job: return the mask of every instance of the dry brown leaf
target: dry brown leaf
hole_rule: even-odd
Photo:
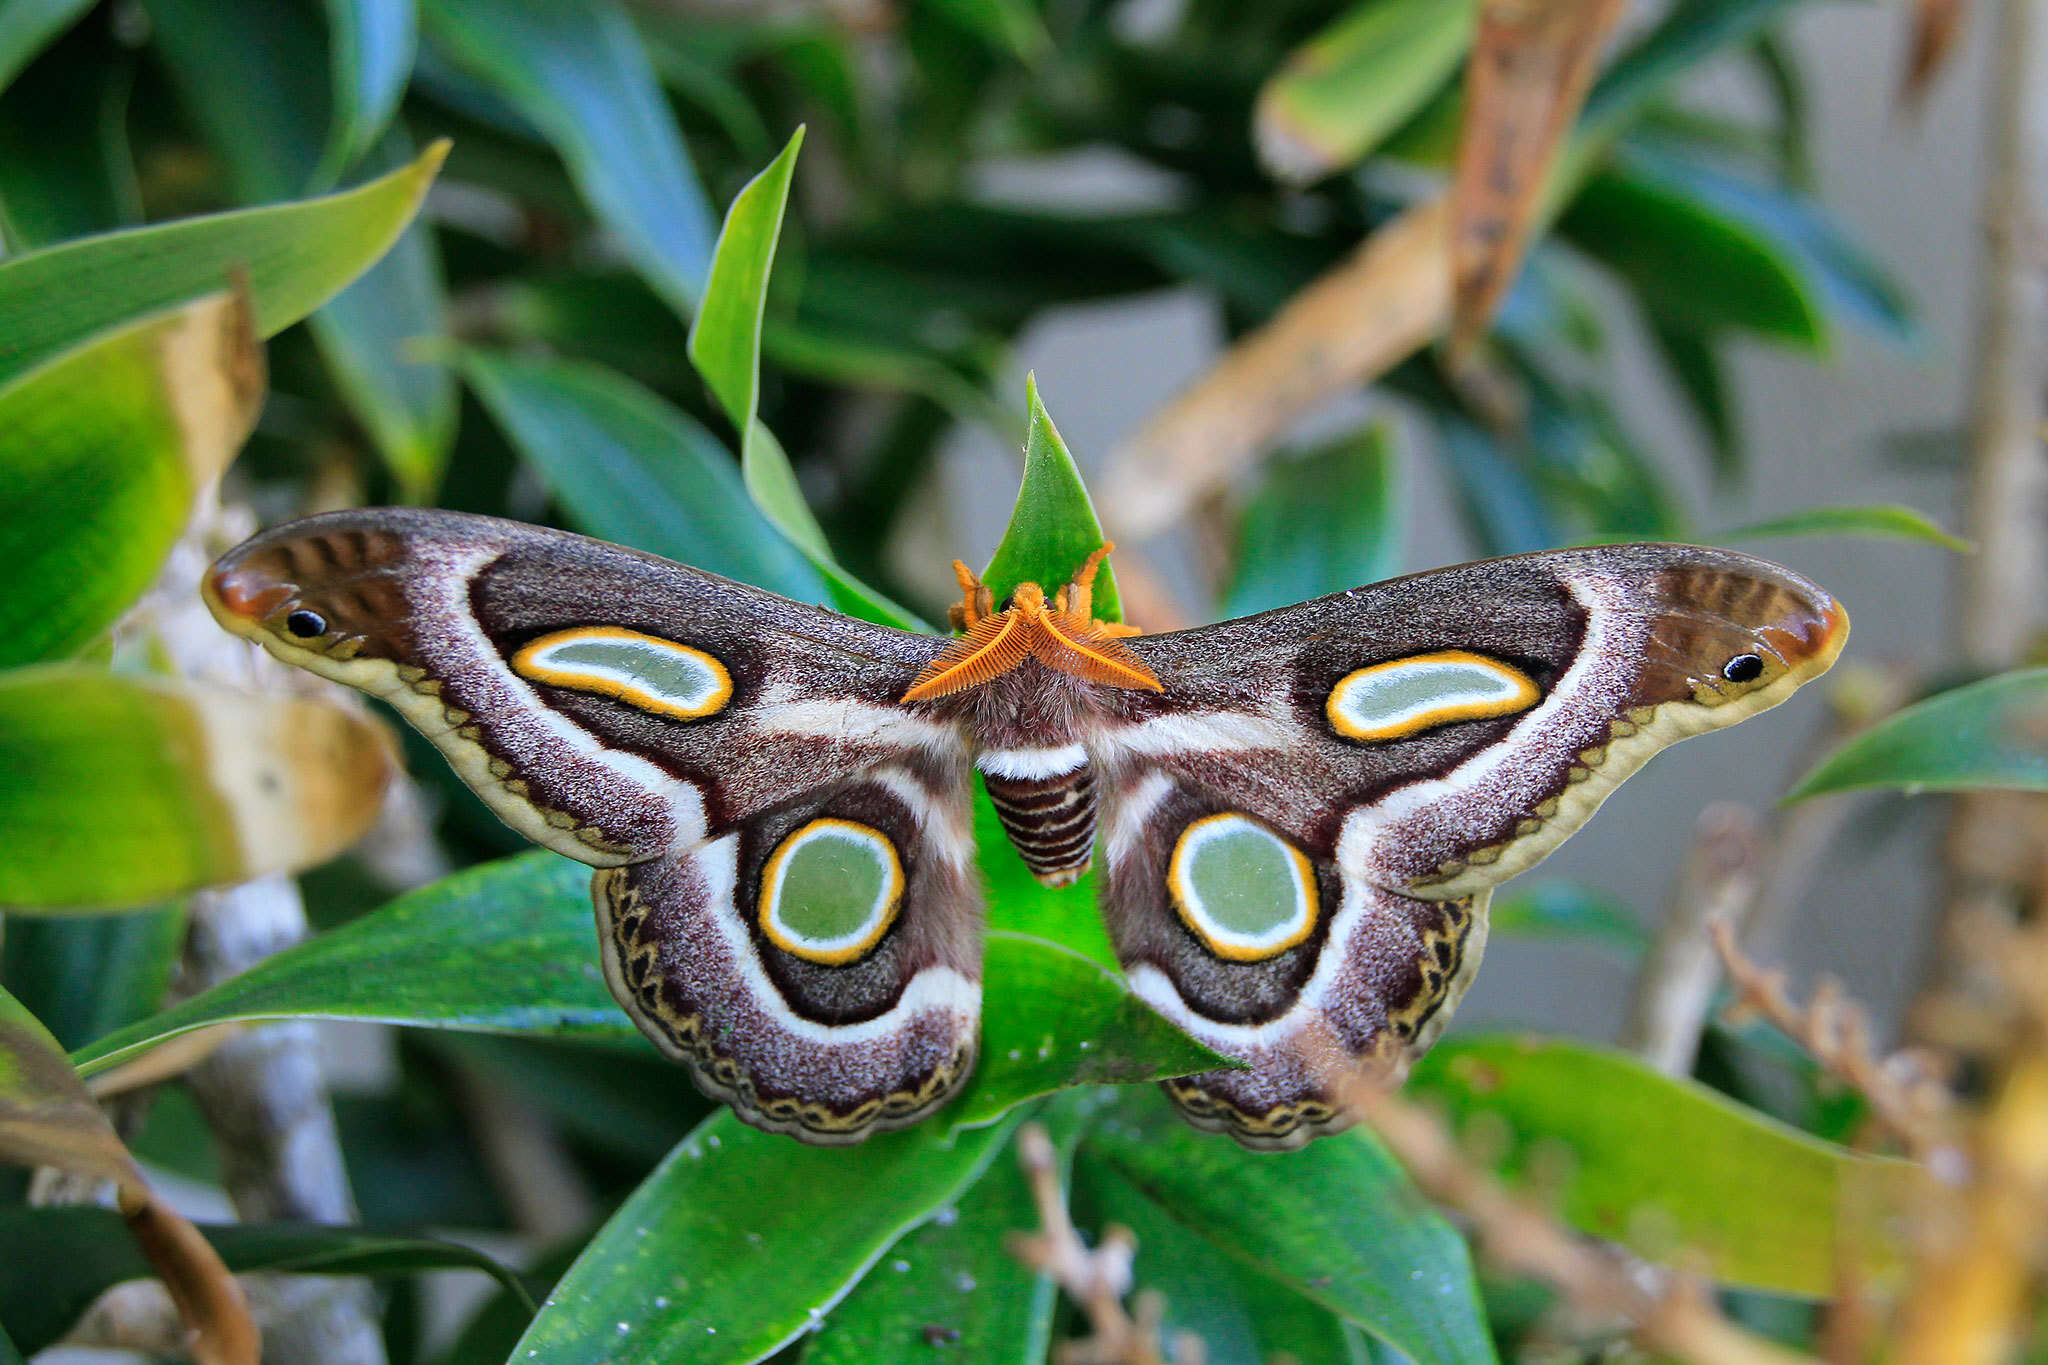
[[[1584,102],[1601,50],[1625,7],[1623,0],[1486,0],[1467,74],[1466,114],[1452,198],[1452,258],[1454,289],[1451,347],[1454,358],[1467,353],[1483,333],[1520,266],[1536,221],[1548,175]]]
[[[1967,12],[1966,0],[1913,0],[1908,56],[1901,83],[1900,102],[1915,111],[1924,100],[1939,72],[1957,49]]]
[[[53,1038],[38,1020],[6,991],[0,989],[0,1162],[49,1167],[116,1184],[122,1214],[192,1330],[191,1352],[200,1365],[257,1365],[260,1340],[242,1291],[214,1249],[185,1218],[156,1199],[126,1149]]]

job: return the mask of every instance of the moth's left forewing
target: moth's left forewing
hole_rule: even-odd
[[[1121,694],[1090,747],[1104,790],[1105,916],[1134,986],[1162,1011],[1252,1070],[1192,1077],[1168,1087],[1189,1117],[1256,1145],[1289,1145],[1342,1122],[1308,1058],[1318,1046],[1360,1054],[1385,1030],[1413,1049],[1428,1045],[1469,981],[1485,939],[1485,899],[1494,885],[1534,864],[1583,824],[1607,794],[1662,747],[1774,706],[1833,662],[1847,633],[1846,614],[1817,586],[1759,559],[1698,547],[1641,544],[1516,557],[1412,576],[1214,627],[1128,642],[1165,685],[1161,694]],[[1265,914],[1280,942],[1290,859],[1313,871],[1315,915],[1302,939],[1263,955],[1234,952],[1233,861],[1204,851],[1219,821],[1234,821],[1244,849],[1276,848],[1256,885],[1278,889]]]

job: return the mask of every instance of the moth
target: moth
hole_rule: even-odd
[[[1486,939],[1488,894],[1559,846],[1623,779],[1664,746],[1771,708],[1833,663],[1849,629],[1843,608],[1813,583],[1759,559],[1714,549],[1648,543],[1515,556],[1416,574],[1214,626],[1148,636],[1094,619],[1090,591],[1105,545],[1052,594],[1028,582],[1001,604],[961,565],[955,639],[868,624],[652,556],[556,530],[443,511],[372,509],[315,516],[261,533],[217,562],[203,591],[219,622],[292,664],[383,698],[423,732],[499,817],[536,843],[596,867],[593,890],[604,974],[621,1007],[656,1044],[748,1123],[816,1143],[846,1143],[923,1118],[963,1085],[977,1058],[982,918],[970,809],[978,775],[1020,857],[1044,883],[1067,884],[1100,859],[1100,908],[1133,991],[1197,1039],[1245,1065],[1163,1083],[1185,1118],[1256,1148],[1292,1148],[1348,1122],[1332,1091],[1327,1052],[1431,1045],[1474,974]]]

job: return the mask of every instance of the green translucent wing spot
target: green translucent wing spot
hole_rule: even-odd
[[[556,686],[608,696],[639,709],[678,719],[699,719],[723,709],[733,693],[730,675],[718,659],[700,650],[622,628],[594,627],[555,632],[535,640],[514,653],[511,666],[523,677]]]
[[[763,872],[759,914],[763,931],[773,944],[798,958],[825,965],[843,965],[857,960],[870,951],[892,924],[900,906],[904,882],[900,861],[889,838],[869,826],[841,819],[819,818],[796,830],[775,849]]]
[[[1453,722],[1515,714],[1536,704],[1542,695],[1529,677],[1506,663],[1454,649],[1364,667],[1345,676],[1330,690],[1326,710],[1331,726],[1342,736],[1367,742],[1403,738]]]
[[[1178,839],[1168,867],[1168,891],[1185,925],[1217,956],[1234,961],[1258,961],[1278,955],[1305,940],[1314,928],[1319,903],[1313,866],[1299,850],[1264,825],[1240,814],[1222,813],[1191,822]]]

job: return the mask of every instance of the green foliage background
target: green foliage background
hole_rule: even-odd
[[[890,578],[887,551],[950,429],[980,423],[1027,449],[1023,491],[991,579],[1059,581],[1100,530],[1036,389],[1020,404],[1011,358],[1020,329],[1052,308],[1193,283],[1215,296],[1234,335],[1259,325],[1448,164],[1471,10],[1439,0],[1183,4],[1162,33],[1134,33],[1110,3],[938,0],[902,5],[892,32],[863,37],[802,6],[764,18],[604,0],[352,0],[264,5],[13,0],[0,13],[0,544],[0,662],[152,676],[166,660],[108,646],[110,627],[154,577],[203,491],[163,430],[107,430],[108,395],[150,391],[115,365],[135,325],[201,296],[239,288],[269,346],[272,401],[226,487],[274,517],[336,499],[430,504],[564,525],[906,628],[943,610]],[[714,1113],[634,1035],[596,978],[583,869],[521,847],[409,737],[411,767],[442,810],[434,835],[464,872],[420,888],[391,887],[349,859],[302,878],[321,935],[216,990],[164,1007],[183,926],[176,904],[82,917],[11,872],[0,979],[96,1074],[208,1022],[312,1016],[403,1023],[397,1089],[338,1104],[362,1228],[217,1229],[231,1265],[362,1271],[389,1278],[387,1345],[395,1362],[931,1358],[1040,1361],[1072,1313],[1002,1243],[1034,1217],[1006,1140],[1026,1114],[1050,1126],[1084,1229],[1117,1220],[1140,1232],[1138,1278],[1222,1360],[1483,1362],[1517,1346],[1539,1293],[1476,1276],[1467,1245],[1366,1132],[1262,1157],[1180,1127],[1142,1080],[1201,1067],[1205,1055],[1134,1001],[1114,974],[1091,895],[1039,889],[982,819],[993,923],[984,1060],[973,1089],[936,1121],[847,1150],[811,1150]],[[1907,301],[1808,196],[1800,75],[1774,34],[1790,0],[1679,0],[1604,68],[1573,145],[1571,192],[1499,319],[1491,355],[1530,403],[1515,433],[1492,429],[1424,353],[1380,385],[1441,432],[1442,467],[1476,543],[1501,554],[1587,539],[1700,537],[1672,479],[1679,460],[1704,458],[1717,481],[1743,478],[1724,347],[1754,337],[1824,358],[1845,329],[1913,339]],[[1517,1171],[1548,1146],[1576,1152],[1559,1207],[1588,1233],[1630,1241],[1656,1208],[1654,1252],[1691,1246],[1755,1313],[1793,1322],[1829,1283],[1851,1196],[1898,1173],[1835,1144],[1848,1123],[1805,1065],[1738,1031],[1715,1039],[1720,1091],[1572,1042],[1452,1038],[1412,1082],[1466,1120],[1484,1110],[1512,1134],[1500,1162]],[[1368,581],[1398,566],[1402,450],[1376,426],[1275,455],[1238,492],[1219,609],[1254,611]],[[508,1204],[485,1180],[456,1076],[508,1087],[556,1126],[609,1215],[566,1245],[540,1249],[458,1336],[429,1348],[415,1329],[413,1270],[480,1261],[422,1229],[507,1230]],[[2048,689],[2040,670],[1947,696],[1822,766],[1801,794],[1857,785],[2048,785],[2041,756],[2011,749],[2003,711]],[[0,1187],[0,1329],[31,1353],[138,1263],[97,1213],[26,1208],[22,1184]],[[979,162],[1109,146],[1172,179],[1173,208],[1085,215],[989,205],[969,190]],[[1609,322],[1581,285],[1586,270],[1615,282],[1699,421],[1698,452],[1646,449],[1592,380]],[[1499,931],[1581,935],[1633,953],[1633,916],[1555,884],[1502,897]],[[1701,117],[1671,100],[1673,83],[1708,59],[1755,65],[1784,96],[1759,123]],[[213,1180],[219,1157],[175,1082],[158,1093],[135,1146],[160,1167]],[[0,678],[0,753],[23,811],[65,797],[53,728],[14,723]],[[1938,536],[1899,509],[1830,509],[1778,522],[1769,531]],[[1262,162],[1256,128],[1282,126],[1328,161],[1320,177],[1289,185]],[[108,848],[80,829],[73,857],[158,857]]]

